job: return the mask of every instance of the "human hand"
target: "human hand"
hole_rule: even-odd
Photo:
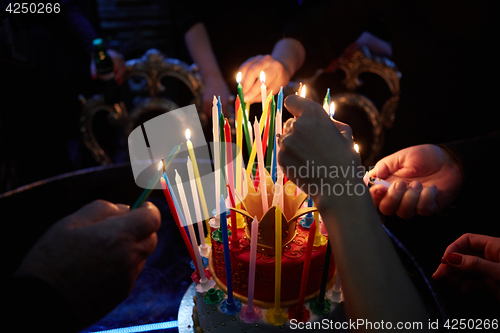
[[[108,53],[112,60],[113,64],[113,69],[115,80],[120,86],[123,82],[124,77],[126,69],[126,65],[122,55],[118,52],[112,49],[109,49],[105,51]],[[96,79],[97,78],[97,74],[94,61],[91,61],[90,70],[92,79]]]
[[[258,55],[248,59],[240,66],[239,70],[242,74],[242,82],[241,80],[245,102],[251,103],[262,102],[261,97],[261,91],[260,72],[264,70],[266,77],[266,82],[267,92],[273,91],[275,93],[279,92],[281,86],[286,86],[290,80],[293,74],[286,69],[281,62],[277,60],[270,55]]]
[[[493,237],[475,234],[465,234],[448,246],[441,260],[441,263],[432,277],[434,280],[444,280],[458,287],[459,291],[463,293],[482,291],[487,293],[500,300],[500,238]]]
[[[463,180],[459,164],[447,150],[436,145],[426,144],[406,148],[384,158],[377,163],[373,169],[367,175],[387,180],[393,184],[388,189],[382,185],[375,185],[370,188],[370,193],[375,204],[385,216],[396,214],[402,218],[410,218],[417,214],[425,216],[434,214],[450,206],[460,192]]]
[[[320,105],[314,102],[295,95],[291,95],[286,98],[284,103],[289,111],[297,117],[288,120],[285,124],[284,133],[279,139],[280,146],[279,161],[287,176],[291,180],[312,197],[319,206],[323,197],[323,190],[328,190],[329,194],[339,184],[345,188],[361,182],[361,178],[357,177],[359,162],[359,158],[353,147],[351,128],[343,123],[331,120]]]
[[[213,96],[219,97],[222,105],[222,111],[224,115],[228,118],[230,108],[228,108],[230,101],[231,94],[229,89],[226,83],[221,76],[218,78],[209,76],[211,77],[204,77],[205,85],[202,98],[203,104],[203,111],[209,118],[212,116]],[[234,100],[231,101],[234,103]]]
[[[15,275],[22,276],[33,276],[49,284],[67,300],[75,314],[79,315],[84,323],[89,324],[99,319],[111,310],[127,297],[133,286],[135,280],[145,264],[145,260],[155,249],[157,241],[156,231],[160,225],[160,213],[153,204],[146,202],[140,208],[130,211],[129,207],[121,204],[116,205],[101,199],[87,205],[53,225],[34,246],[24,259]]]

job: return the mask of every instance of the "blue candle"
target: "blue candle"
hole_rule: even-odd
[[[225,263],[226,276],[227,294],[228,294],[227,303],[233,303],[232,277],[231,270],[230,256],[229,247],[228,237],[227,220],[226,216],[227,212],[224,198],[221,195],[220,208],[220,221],[223,240],[224,259]]]
[[[273,152],[272,163],[272,168],[271,175],[274,183],[276,183],[277,179],[277,150],[276,148]],[[274,139],[274,147],[277,147],[277,138],[275,134]]]
[[[313,214],[312,212],[308,212],[305,217],[300,220],[299,224],[303,227],[307,229],[309,229],[311,225],[314,221]],[[311,198],[312,197],[308,197],[308,207],[313,207],[313,202]]]
[[[282,112],[283,108],[283,88],[281,85],[280,91],[278,95],[278,101],[277,108],[278,112]]]
[[[218,96],[217,106],[218,108],[218,114],[219,118],[221,117],[222,113],[222,106],[220,98],[220,96]]]

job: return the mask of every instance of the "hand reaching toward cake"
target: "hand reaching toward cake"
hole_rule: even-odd
[[[432,278],[438,280],[444,280],[456,286],[463,293],[482,292],[500,300],[500,238],[493,237],[475,234],[464,234],[446,249],[439,266]]]
[[[354,150],[349,126],[331,120],[320,105],[292,94],[285,101],[286,108],[297,117],[289,121],[286,126],[288,130],[280,139],[279,161],[289,179],[295,182],[312,197],[323,219],[324,224],[328,232],[333,255],[336,263],[346,301],[346,311],[349,318],[364,318],[368,320],[401,321],[416,321],[427,322],[428,315],[419,296],[405,272],[383,227],[372,203],[370,195],[362,181],[363,174],[358,155]],[[321,174],[325,167],[328,172]]]
[[[261,83],[259,79],[260,72],[264,71],[266,75],[266,84],[268,92],[272,91],[277,94],[281,86],[285,87],[297,70],[301,67],[305,60],[305,50],[302,44],[298,40],[291,38],[284,38],[276,43],[271,54],[265,55],[258,55],[250,58],[241,65],[239,70],[242,74],[242,82],[243,92],[245,96],[245,101],[252,103],[261,102],[261,90],[260,92]]]
[[[370,188],[370,193],[375,204],[385,216],[396,214],[402,218],[410,218],[417,214],[425,216],[434,214],[450,206],[457,197],[462,187],[463,179],[459,164],[447,150],[438,146],[430,144],[425,144],[406,148],[384,158],[378,162],[368,175],[389,181],[393,184],[388,188],[382,185],[375,185]]]
[[[360,164],[358,155],[354,152],[351,130],[349,126],[339,122],[331,120],[320,105],[311,101],[292,94],[284,102],[288,110],[298,118],[291,118],[285,125],[284,133],[280,140],[281,147],[279,157],[281,165],[285,167],[286,175],[304,191],[310,194],[315,202],[322,197],[317,195],[323,190],[333,191],[342,187],[349,188],[361,183],[362,170],[358,168]]]
[[[101,199],[87,205],[53,225],[34,246],[27,255],[16,273],[17,277],[32,277],[42,280],[62,296],[83,323],[89,324],[103,316],[127,297],[147,258],[155,250],[157,239],[156,232],[160,225],[160,213],[154,205],[147,202],[137,209],[130,211],[129,207],[121,204],[116,205]]]
[[[242,74],[242,84],[245,101],[252,103],[261,102],[261,83],[259,79],[260,72],[263,71],[266,73],[266,84],[268,91],[278,92],[281,86],[286,86],[292,76],[283,65],[282,63],[275,59],[270,55],[258,55],[248,59],[240,66],[239,70]]]

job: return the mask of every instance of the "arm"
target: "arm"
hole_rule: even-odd
[[[318,207],[328,232],[332,248],[342,283],[342,288],[346,301],[346,312],[351,319],[365,319],[371,321],[389,321],[394,324],[399,321],[410,322],[419,321],[426,325],[428,318],[425,308],[419,296],[405,272],[389,238],[384,230],[371,202],[369,195],[348,197],[343,196],[332,198]]]
[[[130,211],[129,206],[117,205],[98,199],[56,223],[43,235],[26,256],[12,279],[20,288],[29,287],[22,295],[13,295],[14,298],[18,296],[27,303],[42,304],[46,306],[41,313],[35,305],[28,307],[22,302],[14,302],[20,307],[10,307],[7,312],[2,310],[2,318],[19,318],[21,323],[27,316],[26,310],[34,310],[33,318],[43,317],[41,323],[47,326],[54,325],[67,333],[71,328],[61,326],[70,322],[73,327],[84,327],[104,316],[128,296],[137,277],[145,263],[146,259],[155,249],[157,240],[156,232],[160,225],[160,213],[153,204],[146,202],[140,208]],[[36,320],[24,324],[40,327]],[[43,298],[51,293],[50,302],[45,302]],[[58,315],[71,315],[62,321]],[[58,312],[62,307],[63,313]]]
[[[219,67],[211,45],[209,36],[203,23],[199,22],[191,27],[184,35],[185,44],[192,59],[198,66],[202,76],[205,81],[205,89],[203,95],[203,111],[209,116],[211,116],[211,112],[213,96],[220,96],[222,105],[225,112],[229,100],[230,92],[225,82],[221,71]]]
[[[346,300],[345,304],[348,316],[352,319],[365,319],[373,321],[390,321],[394,324],[398,321],[419,321],[426,324],[428,315],[420,298],[408,277],[383,228],[374,208],[368,192],[362,183],[361,178],[351,176],[351,168],[355,168],[354,174],[359,173],[360,168],[359,159],[353,149],[350,130],[346,125],[332,122],[319,104],[292,95],[285,100],[286,108],[297,117],[292,129],[280,138],[281,145],[279,160],[289,178],[312,196],[323,218],[331,240],[331,245],[338,267]],[[346,176],[317,175],[323,165],[328,171],[333,167],[346,171]],[[299,177],[294,170],[301,170],[298,175],[305,174],[299,167],[317,168],[316,177]],[[320,141],[329,142],[328,150],[322,145],[317,145]],[[344,195],[332,196],[333,191],[339,192],[342,187]],[[358,194],[348,195],[349,190],[358,189]],[[314,193],[308,189],[318,189],[322,191]],[[314,174],[309,170],[309,175]]]

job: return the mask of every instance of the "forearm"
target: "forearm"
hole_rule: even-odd
[[[389,238],[382,226],[367,190],[363,196],[338,196],[321,205],[320,210],[329,234],[332,249],[342,283],[347,314],[352,319],[365,319],[371,321],[390,321],[394,324],[399,321],[418,321],[426,324],[428,316],[421,300],[410,280],[406,274]]]
[[[289,74],[291,78],[297,70],[301,68],[304,63],[306,55],[305,50],[302,44],[297,39],[291,38],[284,38],[277,42],[274,47],[271,56],[282,64]]]
[[[195,24],[188,30],[184,36],[186,46],[192,59],[198,66],[203,77],[205,78],[215,78],[222,79],[223,77],[212,48],[208,34],[203,23],[200,22]]]

